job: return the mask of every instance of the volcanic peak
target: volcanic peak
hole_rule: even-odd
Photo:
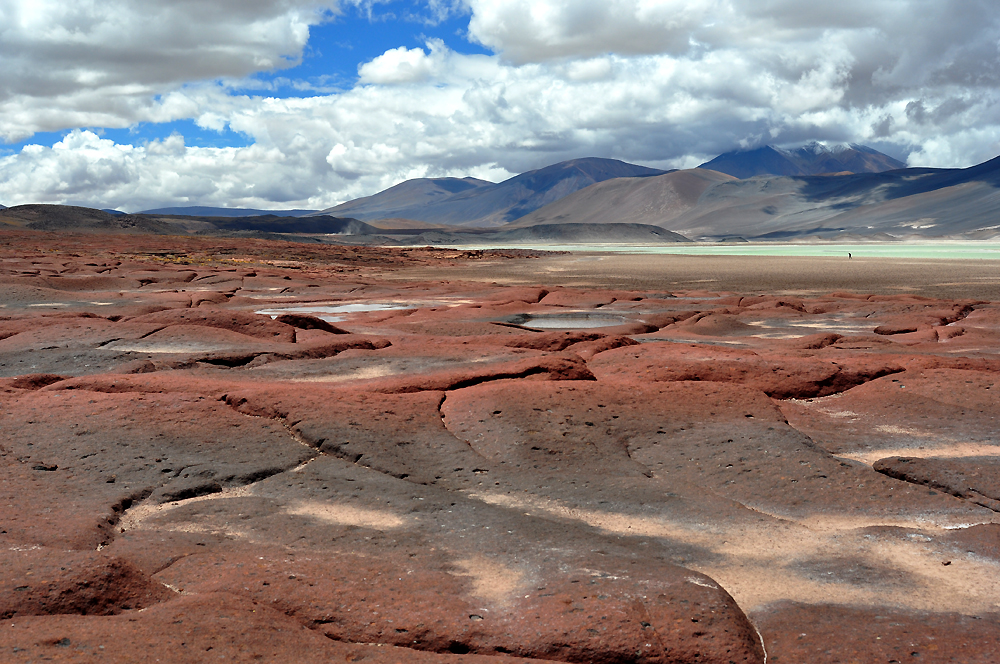
[[[788,176],[815,175],[850,172],[855,173],[875,173],[906,168],[904,163],[867,146],[856,144],[825,144],[814,141],[800,147],[788,149],[770,145],[749,149],[727,152],[701,165],[702,168],[718,171],[742,179],[763,175],[784,175]]]

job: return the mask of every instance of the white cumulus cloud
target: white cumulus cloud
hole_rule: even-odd
[[[429,54],[421,48],[411,48],[401,47],[390,50],[359,67],[359,83],[364,84],[386,85],[425,82],[441,69],[444,64],[446,49],[440,39],[428,42]]]
[[[313,0],[215,0],[206,3],[187,0],[73,0],[0,0],[0,140],[17,141],[39,131],[51,131],[81,126],[126,127],[141,121],[157,122],[189,117],[190,109],[173,107],[156,98],[191,82],[229,77],[235,78],[294,65],[299,62],[312,25],[322,22],[336,7],[336,2]]]
[[[320,208],[377,191],[410,177],[470,175],[494,180],[568,158],[590,155],[613,157],[660,167],[689,167],[737,146],[817,140],[862,142],[910,159],[912,165],[967,167],[1000,154],[1000,17],[991,0],[854,0],[812,5],[793,0],[439,0],[427,3],[428,16],[468,16],[468,38],[493,50],[491,55],[466,55],[433,38],[420,47],[398,46],[360,64],[355,87],[296,99],[233,94],[223,85],[191,81],[241,75],[290,62],[300,55],[311,25],[336,6],[280,0],[218,2],[194,35],[180,41],[191,53],[167,47],[170,20],[190,17],[194,2],[156,3],[156,9],[119,0],[107,3],[131,17],[129,26],[151,26],[108,47],[100,44],[124,18],[109,18],[104,5],[81,3],[70,10],[39,3],[52,28],[14,29],[27,49],[9,47],[5,34],[11,6],[24,26],[45,23],[26,15],[28,4],[0,0],[0,64],[18,63],[11,78],[0,84],[0,134],[12,137],[51,127],[126,126],[133,122],[189,118],[206,129],[240,131],[253,145],[219,149],[187,147],[180,136],[144,145],[120,145],[81,130],[55,146],[33,146],[0,159],[0,203],[72,201],[137,208],[179,204]],[[350,0],[351,4],[381,12],[406,7],[406,2]]]

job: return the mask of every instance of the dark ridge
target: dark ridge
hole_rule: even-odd
[[[43,204],[30,204],[0,210],[0,223],[35,230],[55,232],[90,232],[164,234],[219,234],[289,240],[274,234],[316,234],[345,236],[362,235],[375,235],[382,231],[355,219],[333,217],[326,215],[305,218],[276,216],[272,214],[240,217],[176,216],[120,213],[81,207]],[[315,238],[298,238],[305,242],[316,242]]]
[[[302,218],[292,217],[281,217],[274,215],[263,215],[232,218],[211,218],[205,219],[219,231],[247,231],[271,233],[301,233],[351,235],[375,235],[384,231],[352,218],[342,218],[325,215]]]
[[[168,222],[140,215],[114,214],[100,210],[84,207],[42,204],[30,204],[3,209],[0,213],[0,222],[33,230],[56,232],[62,231],[157,234],[176,234],[179,230]]]
[[[137,214],[188,216],[203,217],[240,217],[263,216],[292,217],[301,217],[316,213],[316,210],[304,210],[300,209],[284,210],[268,210],[199,206],[186,206],[184,207],[168,207],[144,210]],[[114,213],[116,211],[108,210],[106,211]]]
[[[801,147],[788,150],[769,145],[753,149],[735,151],[722,154],[699,167],[728,174],[743,179],[763,175],[801,176],[850,172],[855,173],[875,173],[906,168],[904,163],[869,147],[855,144],[830,148],[814,142]]]

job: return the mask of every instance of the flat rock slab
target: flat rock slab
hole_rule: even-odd
[[[915,368],[900,374],[884,377],[841,394],[818,399],[781,402],[781,407],[791,424],[811,437],[824,448],[835,454],[872,464],[879,459],[894,456],[954,458],[969,456],[991,456],[1000,452],[1000,442],[996,438],[996,418],[1000,412],[1000,389],[997,385],[999,375],[992,371],[951,369]]]
[[[961,554],[971,554],[991,559],[1000,563],[1000,524],[992,523],[990,524],[982,524],[944,534],[941,539],[953,546],[955,551]]]
[[[776,353],[693,344],[660,343],[611,350],[594,359],[592,366],[598,377],[628,378],[658,382],[701,381],[745,384],[778,399],[819,397],[842,392],[883,376],[901,372],[904,368],[897,359],[889,357],[874,359],[828,349],[824,352],[806,351]]]
[[[991,563],[963,556],[962,574],[940,564],[954,554],[924,547],[911,558],[895,551],[923,540],[876,540],[865,529],[874,524],[890,524],[918,531],[988,522],[994,518],[992,511],[951,496],[879,475],[860,463],[837,459],[788,426],[770,398],[745,386],[706,382],[629,384],[600,381],[592,383],[489,384],[449,393],[442,406],[447,428],[495,465],[484,465],[497,486],[478,489],[483,500],[533,515],[570,519],[621,537],[650,537],[674,551],[674,559],[716,578],[746,609],[792,595],[811,603],[831,593],[860,602],[893,601],[926,607],[944,603],[959,608],[969,600],[954,603],[946,597],[976,597],[977,607],[985,604],[995,585]],[[524,484],[504,480],[506,472],[516,472]],[[600,475],[586,470],[600,466]]]
[[[602,467],[602,477],[658,478],[668,484],[677,483],[676,492],[711,490],[764,513],[808,521],[820,515],[903,517],[938,512],[944,520],[984,517],[985,511],[944,497],[936,498],[908,485],[883,479],[860,465],[846,463],[815,447],[809,439],[789,427],[772,401],[756,390],[714,382],[618,383],[605,380],[592,383],[553,383],[529,385],[500,382],[474,387],[449,394],[442,407],[447,427],[482,455],[528,473],[554,466],[561,475],[581,481],[586,469]]]
[[[777,664],[809,662],[819,664],[850,662],[913,662],[979,664],[995,662],[1000,649],[1000,614],[963,615],[956,613],[915,613],[883,608],[875,609],[830,605],[809,606],[785,602],[755,613],[753,619],[765,636],[768,660]]]
[[[339,335],[313,330],[302,335],[301,343],[264,340],[221,328],[191,325],[173,325],[153,331],[137,340],[115,341],[106,345],[107,349],[150,359],[168,368],[183,368],[200,362],[228,368],[243,367],[260,358],[259,364],[271,361],[304,358],[312,359],[330,357],[350,349],[372,350],[390,345],[388,341],[348,334]]]
[[[295,337],[295,328],[291,325],[273,320],[268,316],[231,311],[220,310],[204,307],[193,309],[171,309],[144,315],[131,319],[132,324],[141,323],[159,325],[165,327],[171,325],[202,326],[227,330],[272,341],[293,342]]]
[[[71,319],[64,318],[20,321],[27,328],[0,341],[0,354],[13,353],[23,353],[45,349],[62,348],[79,349],[105,346],[116,341],[130,339],[140,339],[157,331],[159,326],[151,324],[139,324],[119,323],[96,317],[78,317]]]
[[[38,618],[19,618],[0,632],[0,656],[8,662],[56,661],[60,662],[189,663],[263,661],[325,664],[331,662],[364,662],[370,664],[396,664],[403,661],[421,664],[518,664],[536,661],[510,657],[497,658],[472,655],[436,654],[386,646],[352,644],[333,641],[267,605],[225,592],[181,597],[138,613],[132,612],[112,617],[79,617],[66,615]]]
[[[64,545],[89,549],[111,539],[121,511],[140,499],[167,501],[220,491],[224,488],[248,483],[297,466],[317,453],[293,439],[281,424],[242,417],[223,404],[200,397],[172,394],[116,394],[52,389],[28,392],[4,404],[0,465],[7,502],[0,538],[19,544]]]
[[[873,468],[877,471],[891,477],[916,484],[929,486],[1000,512],[1000,457],[965,457],[957,459],[930,459],[910,457],[889,457],[875,462]]]
[[[185,553],[155,575],[157,579],[186,593],[207,593],[226,588],[278,609],[336,640],[388,643],[427,651],[517,655],[564,661],[687,661],[696,650],[704,661],[762,661],[755,634],[726,593],[706,577],[621,547],[616,541],[573,526],[532,518],[445,490],[399,480],[328,457],[314,461],[293,476],[265,479],[245,495],[220,496],[152,513],[125,533],[137,545],[110,547],[119,556],[143,549],[139,542],[169,538],[165,545]],[[202,532],[201,551],[168,536],[175,533]],[[254,542],[249,552],[240,542]]]
[[[533,380],[592,380],[593,376],[580,356],[574,353],[547,353],[492,344],[462,343],[444,344],[422,338],[404,338],[377,353],[368,353],[361,350],[338,353],[338,357],[305,363],[277,361],[254,369],[254,374],[266,379],[316,383],[334,386],[350,384],[355,388],[373,392],[394,393],[449,390],[479,383],[508,378],[529,378]],[[332,335],[334,345],[356,335]],[[321,359],[319,352],[312,359]],[[278,352],[273,357],[282,357]]]

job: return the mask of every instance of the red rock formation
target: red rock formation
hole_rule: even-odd
[[[998,545],[996,478],[1000,319],[994,303],[849,293],[657,292],[557,286],[544,281],[517,287],[457,281],[448,270],[470,261],[483,271],[518,256],[437,249],[402,250],[201,238],[122,237],[111,249],[94,236],[60,238],[17,231],[5,234],[0,266],[0,551],[0,661],[137,661],[144,652],[163,661],[562,662],[764,662],[764,643],[771,661],[995,661]],[[551,330],[530,327],[540,319],[548,325],[614,325]],[[404,268],[437,275],[417,280],[395,271]]]

